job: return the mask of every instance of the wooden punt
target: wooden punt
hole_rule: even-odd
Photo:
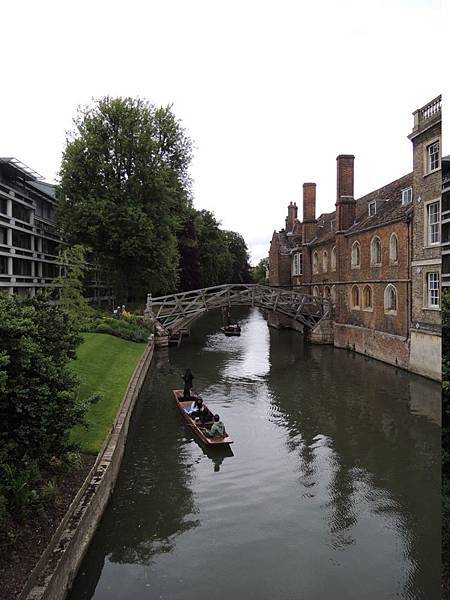
[[[224,438],[210,438],[204,435],[203,431],[198,426],[194,420],[190,416],[185,409],[190,407],[195,397],[195,395],[188,400],[183,400],[183,390],[173,390],[177,405],[182,415],[194,434],[205,444],[209,447],[229,446],[233,441],[226,432]],[[205,427],[209,430],[213,422],[205,422]]]
[[[231,325],[227,326],[221,327],[221,329],[226,336],[240,336],[241,334],[241,330],[239,326],[235,325]]]

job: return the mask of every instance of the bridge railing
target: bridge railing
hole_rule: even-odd
[[[331,314],[332,305],[329,300],[315,296],[311,296],[295,290],[288,290],[255,284],[225,284],[207,288],[182,292],[154,298],[148,293],[146,315],[159,327],[167,332],[174,332],[188,325],[206,311],[217,309],[226,306],[241,305],[256,306],[284,314],[299,321],[308,327],[312,327],[321,319]]]

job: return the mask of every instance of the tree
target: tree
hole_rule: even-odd
[[[58,219],[64,236],[70,244],[84,244],[91,247],[102,263],[115,273],[116,294],[127,300],[141,298],[150,290],[154,295],[176,289],[178,273],[178,253],[176,231],[180,224],[180,215],[190,204],[190,181],[188,171],[191,158],[191,142],[170,108],[158,108],[141,99],[106,97],[94,102],[93,106],[80,108],[74,123],[74,130],[68,137],[60,172]]]
[[[253,268],[252,276],[254,283],[258,284],[263,285],[267,284],[267,271],[268,259],[264,258],[259,261],[257,266]]]
[[[61,308],[66,312],[75,328],[79,330],[85,329],[89,321],[94,315],[94,311],[88,304],[83,295],[83,279],[88,268],[86,260],[87,249],[81,245],[65,248],[61,253],[58,260],[61,269],[60,276],[53,283],[53,287],[57,290],[57,294]]]
[[[76,424],[82,422],[86,405],[78,400],[78,380],[66,367],[69,361],[75,357],[75,350],[81,339],[73,327],[69,318],[61,308],[50,304],[40,297],[22,301],[14,297],[0,296],[0,464],[19,465],[24,459],[36,461],[40,466],[47,463],[54,457],[60,458],[69,445],[69,431]]]
[[[225,231],[225,235],[227,239],[229,252],[230,252],[232,260],[231,273],[231,283],[249,283],[251,279],[249,259],[248,249],[245,240],[239,233],[232,231]]]
[[[178,246],[180,257],[180,263],[179,286],[180,290],[185,291],[201,288],[202,280],[200,260],[199,241],[198,237],[199,229],[199,218],[198,211],[190,207],[183,216],[182,223],[178,233]]]
[[[231,282],[232,274],[232,257],[229,249],[228,242],[225,232],[220,229],[219,225],[212,212],[205,210],[201,210],[198,214],[198,219],[197,223],[198,231],[198,239],[199,257],[201,268],[201,287],[207,287]]]

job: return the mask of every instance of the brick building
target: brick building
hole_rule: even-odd
[[[450,156],[442,157],[442,288],[450,288]],[[445,290],[449,292],[450,290]]]
[[[433,206],[434,191],[424,194],[422,181],[418,182],[418,166],[414,160],[414,171],[358,199],[354,199],[354,155],[339,155],[337,159],[337,185],[335,211],[316,216],[316,184],[307,182],[303,186],[303,220],[298,220],[296,204],[289,204],[285,229],[273,234],[269,255],[269,281],[271,285],[293,286],[306,293],[330,298],[334,305],[334,346],[349,347],[356,351],[407,369],[438,379],[440,370],[436,369],[434,347],[435,319],[439,318],[439,309],[432,309],[430,318],[422,295],[419,302],[418,293],[420,285],[416,282],[411,285],[411,267],[413,263],[414,239],[416,240],[416,260],[421,261],[419,250],[426,253],[430,250],[417,242],[418,236],[423,240],[418,221],[423,224],[423,214],[419,217],[414,213],[418,188],[425,197],[425,206]],[[438,254],[432,247],[431,254],[426,254],[426,269],[421,275],[421,292],[425,293],[424,281],[432,281]],[[432,360],[417,364],[412,358],[419,354],[421,341],[418,336],[427,336],[427,351],[433,346]],[[411,345],[411,319],[419,310],[423,313],[416,345]],[[435,143],[432,134],[420,136],[417,142],[426,146],[421,151],[426,153],[429,145]],[[426,209],[426,214],[434,215],[434,208]],[[276,317],[272,316],[270,322],[276,324]]]

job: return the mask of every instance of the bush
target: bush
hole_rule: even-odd
[[[96,333],[102,333],[112,335],[130,341],[138,343],[146,343],[152,331],[152,326],[144,317],[140,317],[129,313],[124,313],[119,317],[103,316],[95,321],[92,331]]]

